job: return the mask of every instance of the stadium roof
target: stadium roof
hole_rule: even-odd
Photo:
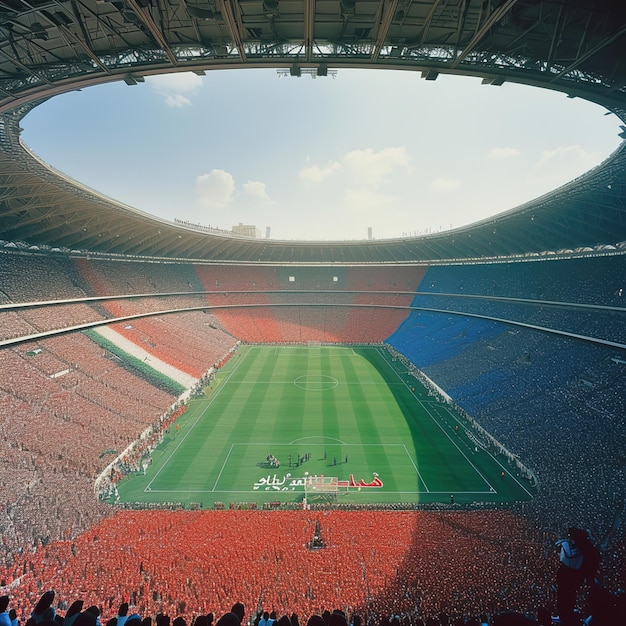
[[[367,241],[301,242],[245,238],[219,232],[209,232],[159,219],[115,202],[64,177],[33,157],[19,142],[19,120],[35,105],[59,93],[117,80],[133,84],[152,74],[247,67],[281,68],[292,75],[307,73],[322,75],[338,68],[385,68],[418,71],[425,80],[435,80],[440,73],[478,76],[492,86],[508,81],[553,89],[596,102],[626,120],[626,4],[603,0],[278,0],[3,0],[0,9],[0,240],[125,255],[185,258],[218,261],[284,263],[388,263],[492,257],[614,246],[626,240],[626,151],[622,148],[598,168],[550,194],[498,216],[467,227],[421,237]]]

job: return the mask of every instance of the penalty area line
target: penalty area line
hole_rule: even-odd
[[[227,464],[234,447],[235,444],[231,444],[230,450],[229,451],[223,463],[219,473],[217,477],[211,492],[217,492],[216,487]],[[217,491],[220,492],[222,491]]]
[[[189,422],[189,427],[167,457],[151,479],[144,490],[144,492],[155,491],[152,486],[154,482],[176,454],[180,448],[193,431],[197,425],[208,413],[212,405],[223,390],[223,384],[226,384],[234,372],[241,364],[240,359],[231,370],[227,374],[222,382],[217,388],[213,396],[206,405],[193,422]]]
[[[431,493],[417,466],[414,461],[413,457],[410,454],[405,444],[402,444],[406,454],[414,468],[418,478],[424,486],[426,493]]]

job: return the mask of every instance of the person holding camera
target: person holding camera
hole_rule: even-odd
[[[592,583],[598,569],[600,560],[599,552],[591,542],[587,531],[571,526],[568,530],[568,538],[557,540],[556,545],[559,549],[559,557],[560,563],[557,575],[557,610],[562,626],[573,626],[580,622],[575,618],[575,608],[578,591],[585,581]]]

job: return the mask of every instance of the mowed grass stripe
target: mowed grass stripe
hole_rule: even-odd
[[[256,440],[249,435],[260,425],[264,425],[263,440],[267,440],[268,434],[273,432],[278,419],[278,415],[272,406],[273,402],[267,402],[266,398],[272,386],[265,384],[258,384],[249,387],[248,401],[244,406],[235,421],[230,439],[237,443],[241,441]],[[228,464],[215,487],[218,490],[231,485],[247,484],[247,477],[250,471],[245,462],[233,462]],[[260,355],[267,358],[259,359],[259,353],[255,353],[255,367],[259,373],[271,380],[278,365],[277,361],[264,354]],[[270,442],[274,437],[270,437]]]
[[[429,410],[411,390],[416,387],[421,392],[417,381],[404,382],[401,388],[395,388],[396,397],[407,396],[402,404],[406,406],[406,412],[410,415],[409,424],[415,446],[415,452],[420,473],[431,492],[487,492],[489,488],[480,475],[474,469],[456,445],[452,434],[441,427]],[[397,378],[402,379],[398,373]]]
[[[346,503],[447,501],[453,492],[457,502],[481,500],[500,501],[530,498],[522,485],[500,478],[500,461],[471,443],[463,428],[456,434],[454,426],[463,421],[446,406],[442,409],[385,350],[374,347],[241,346],[239,351],[217,375],[206,398],[192,401],[179,433],[173,431],[155,454],[146,476],[136,476],[119,486],[123,501],[203,501],[205,507],[214,501],[256,501],[258,505],[273,499],[296,503],[302,499],[303,490],[288,490],[287,478],[302,478],[306,472],[347,479],[353,473],[355,480],[371,481],[374,471],[384,482],[383,488],[354,489],[340,496]],[[281,460],[280,468],[268,468],[264,461],[270,452]],[[311,459],[297,466],[298,456],[310,453]]]
[[[181,491],[211,491],[230,448],[230,444],[236,432],[244,428],[246,418],[250,424],[254,419],[254,403],[248,400],[254,392],[254,387],[242,387],[236,395],[228,394],[229,375],[222,382],[216,394],[200,419],[196,423],[191,425],[191,432],[181,432],[176,436],[184,439],[177,445],[175,453],[167,466],[151,484],[152,490]],[[248,355],[243,351],[234,365],[238,368],[244,364]]]
[[[356,385],[349,385],[350,403],[354,410],[351,414],[353,418],[350,423],[356,432],[350,434],[350,439],[355,439],[376,445],[365,449],[367,453],[364,460],[370,476],[374,471],[383,477],[386,486],[392,491],[397,491],[398,486],[394,476],[393,464],[388,457],[388,449],[381,444],[385,441],[392,441],[381,438],[378,429],[377,422],[373,417],[375,412],[379,417],[383,406],[373,398],[369,394],[376,386],[368,387],[368,395],[367,399],[363,387]],[[372,369],[364,367],[368,362],[364,360],[357,361],[350,358],[343,360],[346,376],[350,380],[363,380],[369,383],[375,382],[371,377]],[[357,362],[359,366],[357,371]]]
[[[420,475],[420,489],[431,491],[487,491],[486,484],[459,453],[451,439],[432,418],[413,391],[417,388],[417,395],[421,396],[421,388],[415,379],[409,378],[405,382],[398,372],[393,370],[389,362],[381,352],[377,351],[375,356],[367,355],[389,385],[385,391],[393,394],[396,403],[388,401],[387,405],[400,407],[406,418],[409,429],[410,438],[405,431],[398,431],[398,436],[406,442],[408,452],[413,455]],[[389,420],[384,423],[389,424],[384,435],[385,440],[393,440],[392,426],[402,423],[397,420]],[[402,478],[397,470],[395,474],[398,479]],[[402,384],[394,384],[394,380]]]
[[[344,441],[341,436],[339,424],[339,420],[343,419],[342,410],[346,393],[345,374],[341,365],[341,358],[331,357],[329,352],[324,354],[324,369],[322,370],[322,360],[321,353],[315,352],[316,367],[313,375],[319,377],[319,391],[310,390],[307,394],[307,406],[313,417],[313,410],[322,418],[317,421],[321,426],[320,435],[329,439],[329,443],[333,440],[337,442]],[[333,460],[337,454],[336,447],[332,456]],[[339,452],[339,458],[341,458],[341,452]]]
[[[272,408],[281,419],[276,420],[271,431],[270,442],[285,443],[301,438],[303,434],[303,423],[305,415],[304,407],[299,400],[301,393],[295,382],[306,370],[306,359],[298,355],[296,351],[290,351],[280,358],[281,367],[276,376],[285,381],[284,385],[278,386],[274,389],[275,396]]]
[[[197,423],[202,420],[204,415],[209,408],[205,405],[196,404],[191,406],[187,414],[178,420],[178,424],[183,423],[184,425],[182,430],[178,432],[175,427],[170,428],[170,432],[165,435],[164,441],[155,451],[152,456],[153,462],[150,473],[150,479],[148,483],[144,488],[150,490],[154,487],[156,490],[156,484],[160,484],[160,488],[170,485],[172,489],[177,489],[176,484],[171,484],[166,477],[163,482],[159,483],[158,480],[162,473],[166,476],[171,473],[176,477],[180,472],[172,469],[175,465],[178,456],[177,452],[190,432]],[[208,430],[216,424],[208,423]],[[202,444],[202,439],[198,439],[198,444]],[[134,481],[133,486],[137,483]],[[210,431],[208,435],[210,438]],[[179,462],[183,460],[182,457]],[[123,487],[128,486],[124,484]]]
[[[189,423],[188,430],[182,430],[176,435],[175,448],[166,466],[150,484],[151,490],[178,491],[208,491],[216,477],[216,452],[227,446],[233,428],[223,419],[209,419],[213,415],[231,415],[236,412],[231,404],[223,402],[228,397],[223,392],[227,383],[223,382],[214,396],[197,421]]]
[[[416,450],[415,435],[410,417],[416,406],[415,400],[407,386],[395,384],[398,380],[397,376],[379,349],[369,351],[368,359],[381,377],[381,383],[371,392],[380,396],[381,415],[377,416],[376,423],[384,425],[379,427],[379,435],[380,440],[397,442],[403,444],[402,452],[398,449],[394,450],[393,463],[393,475],[399,490],[407,485],[419,492],[428,491],[426,484],[422,479],[418,466],[419,462]]]

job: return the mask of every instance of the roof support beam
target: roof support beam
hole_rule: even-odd
[[[169,60],[174,66],[178,66],[178,60],[171,49],[164,35],[153,19],[152,16],[147,7],[143,7],[138,4],[137,0],[126,0],[127,4],[140,19],[152,35],[159,46],[164,50],[167,55]]]
[[[107,74],[111,75],[111,71],[106,67],[89,47],[86,43],[76,36],[64,25],[59,25],[58,29],[69,41],[74,43],[79,46],[100,69]]]
[[[230,34],[239,54],[241,61],[247,61],[247,56],[244,49],[242,36],[235,14],[235,10],[230,0],[221,0],[222,6],[222,13],[224,16],[229,29]]]
[[[487,17],[465,48],[450,65],[451,69],[456,69],[462,62],[474,49],[477,44],[482,40],[492,27],[506,15],[512,8],[516,4],[517,0],[506,0]]]
[[[305,0],[304,7],[304,34],[305,58],[307,62],[311,62],[313,54],[314,27],[315,19],[315,0]]]
[[[579,56],[574,63],[571,64],[559,73],[553,78],[549,82],[553,83],[557,80],[575,69],[599,51],[626,33],[626,25],[624,25],[611,36],[603,39],[595,46],[589,50],[583,55]]]
[[[551,66],[557,48],[561,37],[564,26],[564,22],[562,18],[564,7],[563,5],[560,6],[551,42],[547,60],[549,66]]]
[[[387,38],[389,29],[397,10],[398,0],[387,0],[381,3],[380,11],[382,14],[378,21],[378,26],[375,45],[372,54],[372,61],[376,62],[380,55],[381,50]]]
[[[420,44],[424,43],[433,17],[441,1],[442,0],[435,0],[432,5],[425,19],[421,35]]]
[[[127,38],[122,34],[120,30],[113,27],[109,19],[103,19],[99,14],[91,9],[83,3],[80,4],[80,12],[77,4],[73,2],[74,12],[74,16],[81,28],[85,41],[90,42],[90,38],[84,21],[93,19],[96,23],[99,29],[111,36],[120,40],[130,49],[131,45]],[[89,47],[93,47],[91,43],[88,43]]]

